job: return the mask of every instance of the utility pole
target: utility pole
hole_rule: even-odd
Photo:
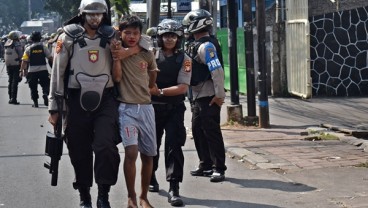
[[[227,8],[228,8],[227,12],[228,18],[227,17],[228,31],[228,37],[229,41],[228,42],[229,52],[228,57],[230,70],[230,87],[231,101],[231,105],[227,107],[228,121],[233,121],[242,122],[243,117],[242,114],[242,107],[239,103],[239,90],[238,71],[237,48],[237,27],[238,23],[237,14],[237,4],[232,0],[227,0]]]
[[[31,18],[32,13],[31,8],[31,0],[28,0],[28,17],[29,21],[33,20]]]
[[[246,58],[246,72],[247,94],[247,115],[245,118],[247,125],[254,125],[258,119],[256,115],[256,103],[255,96],[256,98],[255,89],[255,81],[254,62],[253,32],[252,13],[251,9],[252,5],[252,0],[243,0],[243,7],[244,29],[244,39],[246,51],[245,60]]]
[[[267,81],[266,58],[266,49],[265,42],[266,38],[265,7],[265,0],[256,0],[256,19],[257,23],[258,45],[259,72],[258,80],[259,84],[259,97],[258,95],[259,103],[259,126],[262,128],[270,128],[269,119],[269,107],[267,89]]]
[[[148,28],[155,27],[159,24],[160,8],[160,0],[151,0],[150,3],[149,21],[149,25]]]
[[[168,19],[172,19],[172,13],[171,0],[168,0],[168,10],[167,17]]]

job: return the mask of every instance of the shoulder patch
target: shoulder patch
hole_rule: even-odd
[[[190,72],[192,68],[192,64],[191,60],[187,60],[189,59],[185,60],[183,65],[185,73],[186,72]]]
[[[211,59],[215,57],[215,52],[213,48],[207,48],[207,52],[209,55],[209,56]]]
[[[55,51],[58,55],[61,51],[62,49],[62,44],[63,44],[62,40],[59,39],[57,42],[56,48]]]

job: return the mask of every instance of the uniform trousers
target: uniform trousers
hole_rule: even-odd
[[[7,66],[8,82],[8,91],[9,99],[13,98],[15,99],[17,98],[18,86],[20,79],[21,81],[20,74],[20,65],[18,66]]]
[[[66,133],[66,140],[70,158],[75,171],[75,181],[72,186],[76,189],[81,186],[91,187],[93,183],[93,172],[94,170],[96,184],[115,185],[117,181],[120,161],[120,156],[118,151],[117,144],[121,141],[118,130],[118,103],[113,96],[112,89],[105,89],[100,105],[94,112],[88,112],[82,109],[79,99],[80,97],[80,90],[70,89],[68,93],[67,105],[68,109]],[[94,166],[93,163],[93,152],[94,154]]]
[[[182,102],[178,104],[153,104],[154,109],[155,113],[156,129],[157,139],[157,155],[153,159],[153,169],[155,172],[158,168],[158,165],[160,153],[159,150],[162,142],[162,138],[165,131],[165,135],[164,152],[165,158],[166,180],[169,181],[173,181],[182,182],[183,178],[184,157],[182,149],[182,146],[184,146],[186,139],[186,130],[184,124],[184,114],[186,109],[185,104]]]
[[[32,100],[36,100],[39,98],[38,91],[38,84],[40,84],[42,89],[43,95],[47,95],[46,96],[49,94],[50,82],[49,75],[47,70],[43,70],[41,71],[33,72],[29,72],[27,76],[28,80],[28,84],[31,91],[31,96]]]
[[[225,150],[224,145],[223,138],[220,126],[220,115],[221,107],[215,104],[209,106],[210,101],[212,100],[213,96],[209,97],[204,97],[195,99],[192,108],[192,131],[196,149],[200,161],[199,168],[204,168],[202,169],[209,170],[213,169],[223,173],[227,169],[225,163]]]

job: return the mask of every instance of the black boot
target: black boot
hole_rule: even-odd
[[[149,191],[152,192],[158,192],[159,190],[159,185],[156,178],[155,173],[156,172],[153,172],[151,178],[150,184],[149,187]]]
[[[33,103],[32,107],[37,108],[39,107],[38,102],[38,100],[36,99],[33,100],[34,104]]]
[[[111,208],[108,200],[109,196],[108,194],[111,186],[109,185],[98,184],[98,193],[97,204],[97,208]]]
[[[20,104],[17,100],[18,99],[11,98],[13,99],[10,99],[8,103],[11,104],[17,105]]]
[[[92,208],[91,198],[90,191],[90,187],[80,187],[78,188],[80,195],[80,208]]]
[[[170,186],[168,198],[168,202],[172,205],[170,206],[182,206],[183,204],[183,202],[179,194],[179,182],[175,181],[170,181]]]
[[[47,106],[48,106],[48,96],[47,95],[43,95],[44,105]]]

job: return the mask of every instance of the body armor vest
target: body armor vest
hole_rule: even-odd
[[[170,57],[165,57],[162,51],[159,51],[159,57],[157,61],[157,65],[160,70],[157,77],[156,82],[157,85],[159,89],[165,88],[177,85],[177,81],[179,73],[183,65],[184,57],[184,53],[181,51],[177,53]],[[185,95],[178,95],[176,96],[163,96],[165,97],[152,96],[152,101],[168,103],[172,104],[176,104],[181,102],[185,99]]]
[[[74,35],[75,42],[73,48],[73,57],[70,61],[70,67],[68,87],[71,88],[81,88],[76,78],[77,73],[81,73],[86,74],[90,76],[96,76],[105,74],[109,77],[106,87],[113,87],[113,81],[111,76],[112,64],[110,49],[109,45],[107,42],[107,38],[99,33],[99,37],[94,39],[90,39],[84,36],[81,26],[77,25],[69,25],[63,28],[68,36]],[[66,27],[70,26],[72,30]]]
[[[210,71],[209,71],[208,67],[205,63],[201,63],[196,60],[200,60],[197,56],[198,54],[198,50],[201,44],[206,42],[210,42],[215,46],[216,50],[217,56],[222,66],[223,66],[223,61],[222,57],[221,48],[216,38],[211,36],[205,36],[196,41],[191,42],[189,45],[186,52],[188,56],[192,58],[192,71],[191,86],[195,86],[197,85],[201,82],[211,79]]]
[[[20,43],[10,40],[9,40],[5,43],[4,48],[5,48],[4,52],[4,58],[6,66],[16,66],[20,65],[20,61],[18,55],[16,51],[16,45],[14,44],[19,44],[20,46]]]
[[[44,51],[43,45],[34,45],[30,47],[30,55],[29,59],[30,63],[29,62],[30,66],[37,66],[46,65],[46,57]]]

